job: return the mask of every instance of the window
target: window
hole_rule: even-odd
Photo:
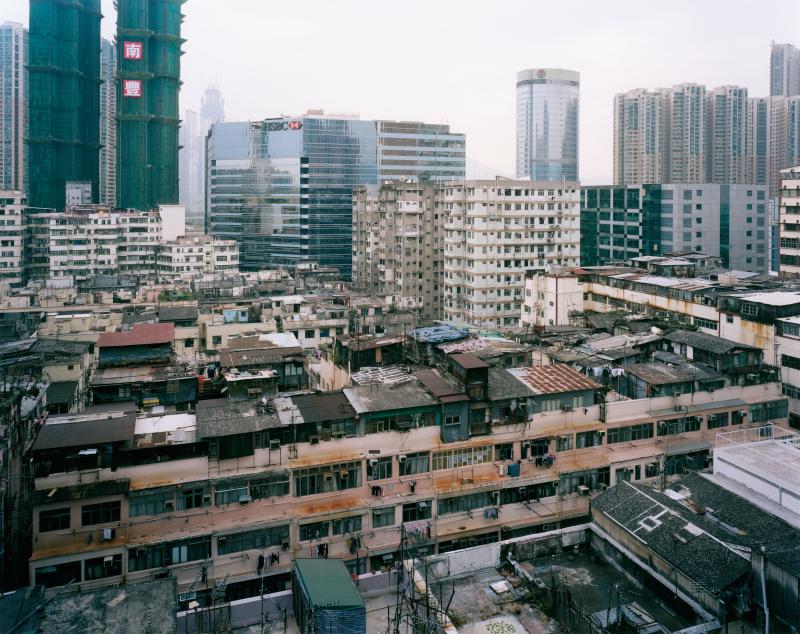
[[[458,415],[451,415],[453,416],[449,416],[445,417],[445,425],[460,425],[460,416]]]
[[[729,425],[729,412],[720,412],[722,413],[709,414],[707,417],[707,429],[714,429],[722,427],[725,427]]]
[[[312,329],[308,329],[304,331],[304,338],[309,339],[311,339],[315,338],[315,331]]]
[[[717,329],[718,325],[716,321],[700,318],[695,316],[693,319],[694,324],[699,328],[703,328],[715,330]]]
[[[513,460],[513,443],[508,443],[504,444],[495,445],[495,461]]]
[[[84,561],[84,578],[86,581],[122,575],[122,554],[116,554],[108,556],[88,559]]]
[[[431,518],[431,500],[415,502],[404,504],[402,508],[402,522],[408,522],[422,520]]]
[[[405,476],[417,474],[426,473],[430,470],[429,463],[429,454],[424,451],[419,453],[413,453],[398,457],[400,476]]]
[[[128,554],[129,568],[130,572],[162,567],[185,562],[208,559],[211,553],[211,536],[201,536],[194,538],[157,544],[129,549]]]
[[[39,532],[46,532],[69,529],[70,527],[70,508],[61,508],[59,509],[44,510],[39,512]]]
[[[693,416],[676,419],[657,422],[657,436],[674,435],[689,432],[699,431],[701,426],[701,417]]]
[[[360,516],[354,516],[336,519],[331,522],[332,526],[332,535],[344,535],[360,531],[362,526],[362,517]]]
[[[557,445],[556,450],[560,452],[561,451],[567,451],[573,449],[573,434],[558,436],[557,439]]]
[[[107,502],[83,506],[81,512],[82,522],[82,526],[88,526],[107,523],[118,522],[120,518],[121,501],[116,501]]]
[[[607,444],[612,444],[622,442],[634,441],[653,437],[653,423],[643,423],[643,424],[621,427],[608,430],[608,435]]]
[[[330,522],[317,522],[315,523],[307,524],[299,526],[299,540],[304,541],[317,540],[329,536]]]
[[[586,432],[580,432],[576,433],[576,448],[579,449],[593,447],[602,445],[602,437],[598,431],[588,431]]]
[[[196,508],[201,508],[210,505],[210,498],[205,496],[209,493],[205,487],[194,487],[178,491],[177,500],[177,510],[186,510]]]
[[[772,421],[777,418],[786,418],[788,415],[788,401],[784,399],[762,403],[752,404],[749,407],[749,423],[766,423]]]
[[[275,546],[280,546],[284,543],[288,543],[289,539],[289,525],[284,525],[267,528],[226,535],[222,535],[218,537],[217,544],[218,554],[222,555],[250,550],[263,549]]]
[[[441,451],[433,453],[433,462],[432,470],[436,470],[449,469],[491,462],[492,458],[492,445],[480,447],[471,447],[462,449]]]
[[[361,460],[331,465],[325,465],[299,470],[294,473],[294,484],[295,496],[302,496],[361,487]]]
[[[372,528],[378,528],[392,526],[395,524],[395,506],[388,506],[375,509],[372,512]]]
[[[369,481],[387,479],[392,477],[392,457],[384,457],[380,458],[370,458],[367,465],[367,480]]]
[[[222,345],[222,337],[220,336],[212,336],[212,346]]]
[[[136,492],[131,492],[129,500],[129,515],[132,517],[155,515],[171,511],[174,500],[174,490],[155,490]]]
[[[499,492],[481,492],[438,500],[438,515],[444,515],[458,513],[489,506],[497,505],[499,501]]]
[[[559,478],[559,493],[566,495],[576,492],[578,486],[583,486],[587,487],[591,490],[596,490],[602,485],[608,486],[610,483],[610,471],[609,467],[604,467],[596,469],[561,474]]]
[[[554,411],[562,409],[562,404],[560,399],[546,399],[541,401],[541,411]]]

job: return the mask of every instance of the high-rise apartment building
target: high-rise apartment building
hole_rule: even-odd
[[[707,157],[709,162],[706,181],[714,183],[749,183],[753,181],[747,154],[748,146],[747,136],[748,128],[748,102],[747,89],[735,86],[722,86],[707,92],[707,127],[709,138]]]
[[[438,189],[429,181],[423,183],[415,179],[410,181],[386,183],[378,187],[368,186],[356,189],[353,198],[353,265],[352,272],[353,286],[364,292],[388,298],[393,305],[413,311],[421,323],[441,318],[442,252],[443,233],[439,210],[434,203]]]
[[[658,184],[670,183],[765,184],[770,187],[770,196],[775,196],[779,188],[780,170],[800,161],[800,136],[797,131],[800,124],[800,97],[748,97],[746,87],[724,86],[709,90],[700,85],[687,83],[654,91],[639,89],[616,95],[614,105],[614,183],[621,184],[636,182]]]
[[[437,198],[440,216],[444,221],[444,273],[443,312],[446,320],[490,328],[516,326],[519,322],[526,272],[579,264],[581,234],[580,225],[580,191],[577,182],[537,182],[496,178],[492,180],[468,181],[443,185]]]
[[[779,44],[772,41],[770,59],[770,96],[791,96],[800,95],[800,49],[790,44]]]
[[[782,181],[780,193],[779,212],[779,230],[780,234],[779,255],[779,274],[784,277],[800,278],[800,165],[781,170]]]
[[[517,140],[517,177],[538,181],[578,181],[579,106],[580,76],[578,72],[562,69],[535,68],[521,71],[517,74],[517,120],[516,124]]]
[[[116,83],[117,53],[115,45],[103,37],[101,44],[100,71],[101,75],[100,98],[100,143],[99,202],[112,207],[116,206],[116,172],[117,168],[116,125],[116,110],[117,90]]]
[[[769,204],[766,186],[742,184],[683,184],[630,184],[621,186],[583,187],[581,194],[581,266],[594,266],[612,263],[626,263],[636,257],[696,253],[719,257],[724,268],[765,273],[769,268]]]
[[[31,0],[29,28],[29,90],[28,201],[31,206],[59,209],[64,207],[65,182],[71,180],[92,181],[94,199],[97,195],[99,171],[100,43],[100,0],[75,0],[67,3],[57,0]]]
[[[350,278],[351,270],[353,188],[362,185],[376,185],[381,181],[414,178],[442,181],[464,178],[465,138],[463,134],[452,133],[447,125],[406,122],[373,121],[344,116],[325,116],[321,110],[297,117],[284,117],[253,122],[225,122],[214,124],[207,138],[206,159],[207,188],[206,201],[206,231],[212,235],[241,242],[241,269],[252,270],[277,266],[293,267],[302,260],[339,268],[345,278]]]
[[[661,91],[664,95],[668,115],[665,147],[667,154],[667,168],[668,182],[701,182],[706,180],[707,141],[706,90],[704,86],[691,83],[684,83]]]
[[[180,122],[178,104],[180,77],[182,0],[119,0],[117,9],[118,23],[117,39],[118,55],[117,134],[117,205],[122,208],[150,209],[162,204],[173,204],[179,201],[178,170],[178,139]]]
[[[614,173],[619,175],[623,182],[661,182],[667,178],[669,140],[667,134],[668,129],[669,103],[662,91],[651,92],[643,89],[638,89],[622,94],[615,95],[614,104]]]
[[[26,191],[27,187],[27,148],[25,140],[28,134],[28,81],[27,77],[28,53],[28,30],[18,23],[6,22],[0,25],[0,189]]]

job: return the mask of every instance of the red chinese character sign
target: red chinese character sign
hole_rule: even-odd
[[[132,41],[124,41],[123,46],[123,58],[126,60],[141,60],[143,56],[142,42]]]
[[[141,80],[136,80],[125,79],[123,82],[123,97],[135,97],[137,98],[142,97],[142,84]]]

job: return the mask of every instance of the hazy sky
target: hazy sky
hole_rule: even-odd
[[[580,179],[587,184],[610,182],[613,94],[636,87],[653,87],[691,81],[713,86],[732,84],[747,86],[752,96],[768,94],[770,40],[800,43],[800,2],[796,0],[563,0],[493,1],[407,0],[401,1],[309,0],[291,3],[262,0],[188,0],[185,5],[182,108],[198,108],[204,87],[218,83],[225,98],[227,119],[245,119],[301,113],[308,108],[357,113],[366,118],[407,119],[449,123],[453,130],[467,133],[468,157],[498,172],[513,175],[515,164],[515,73],[526,67],[564,67],[581,72]],[[1,0],[0,18],[27,23],[28,0]],[[111,38],[115,32],[113,0],[103,0],[103,34]]]

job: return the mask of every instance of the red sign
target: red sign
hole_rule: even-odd
[[[546,76],[546,71],[543,69],[539,69],[537,72],[537,77],[540,79],[544,79]]]
[[[291,130],[297,130],[301,129],[303,125],[301,121],[293,120],[295,121],[290,121],[288,124],[288,128]]]
[[[134,41],[123,41],[123,58],[126,60],[141,60],[143,57],[143,53],[142,42]]]
[[[123,97],[135,97],[137,98],[142,97],[142,84],[141,80],[136,80],[125,79],[123,82]]]

